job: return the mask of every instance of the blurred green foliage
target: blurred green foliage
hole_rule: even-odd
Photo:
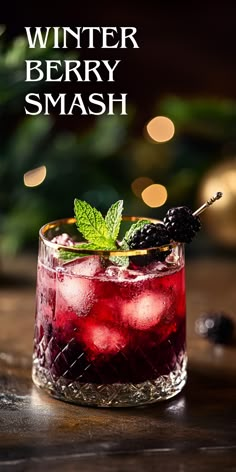
[[[132,108],[127,116],[101,116],[85,131],[73,126],[73,132],[58,127],[58,118],[50,116],[24,116],[24,96],[36,87],[35,83],[25,83],[24,61],[28,58],[41,60],[65,57],[65,53],[50,48],[29,50],[25,38],[19,37],[10,42],[5,42],[3,27],[0,32],[0,116],[1,127],[0,144],[0,242],[2,251],[12,253],[24,247],[37,243],[37,234],[40,226],[49,220],[72,215],[74,196],[85,199],[105,212],[110,204],[119,198],[124,198],[126,213],[147,216],[162,216],[167,207],[181,203],[192,204],[202,177],[211,165],[235,152],[236,107],[234,102],[226,101],[199,99],[190,100],[174,97],[167,97],[157,103],[152,115],[165,115],[173,120],[176,130],[175,136],[170,142],[161,144],[153,143],[143,135],[134,133],[135,118],[138,111]],[[160,210],[147,208],[143,202],[132,194],[131,184],[134,179],[141,176],[146,176],[166,186],[168,191],[168,201]],[[47,169],[47,177],[41,185],[31,188],[24,186],[23,177],[26,172],[44,164]]]

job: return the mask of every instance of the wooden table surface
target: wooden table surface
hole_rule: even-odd
[[[57,471],[135,472],[144,471],[175,471],[179,472],[198,471],[236,471],[236,346],[226,347],[214,346],[194,335],[194,320],[204,310],[224,310],[233,316],[236,323],[236,267],[235,260],[216,259],[190,260],[187,266],[187,282],[189,377],[187,385],[182,393],[169,401],[146,407],[123,409],[98,409],[74,406],[53,399],[35,388],[31,381],[31,359],[33,330],[36,257],[23,256],[11,261],[3,261],[0,291],[0,471],[39,471],[50,468],[50,472]]]

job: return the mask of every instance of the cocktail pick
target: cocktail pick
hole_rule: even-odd
[[[210,206],[214,203],[221,198],[222,198],[223,194],[222,192],[218,192],[208,200],[200,207],[193,213],[193,216],[197,216],[207,209]]]

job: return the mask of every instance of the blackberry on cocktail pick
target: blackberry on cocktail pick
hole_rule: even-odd
[[[211,205],[217,200],[221,198],[223,194],[221,192],[217,192],[216,194],[205,203],[197,210],[194,212],[189,208],[185,206],[176,207],[169,209],[163,221],[165,226],[167,229],[171,238],[172,239],[177,242],[190,243],[196,234],[201,228],[201,224],[198,215]]]
[[[200,230],[201,226],[200,220],[198,216],[193,216],[191,209],[185,206],[180,206],[182,207],[177,207],[169,209],[164,219],[164,224],[168,231],[172,240],[179,242],[186,243],[190,243],[194,237],[196,233]]]
[[[219,312],[221,313],[204,313],[196,320],[195,325],[195,330],[197,334],[203,337],[216,344],[228,344],[232,341],[234,329],[234,324],[231,318],[224,314],[225,313]]]
[[[138,249],[145,249],[154,247],[159,246],[164,246],[170,244],[170,237],[168,231],[165,226],[161,223],[153,224],[155,223],[148,223],[140,229],[136,231],[129,242],[128,241],[129,248],[133,250]],[[141,266],[146,265],[155,260],[164,261],[167,256],[172,251],[167,250],[162,252],[156,251],[154,253],[142,256],[132,256],[132,262],[137,265]]]
[[[191,241],[201,226],[198,215],[211,205],[217,200],[221,198],[223,194],[218,192],[206,202],[197,210],[193,213],[188,207],[177,207],[173,208],[168,211],[163,223],[148,223],[134,233],[131,239],[127,242],[130,249],[145,249],[160,246],[170,245],[171,240],[183,243]],[[154,260],[164,261],[167,256],[172,252],[168,247],[162,251],[157,250],[150,254],[142,256],[131,256],[131,261],[135,264],[141,266],[147,265]]]

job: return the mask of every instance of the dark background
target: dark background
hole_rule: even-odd
[[[8,3],[4,2],[2,16],[5,20],[9,37],[24,33],[24,26],[136,26],[138,30],[137,37],[140,49],[79,50],[81,58],[97,57],[114,57],[123,59],[122,67],[117,68],[120,72],[117,77],[116,86],[119,91],[127,91],[129,95],[129,100],[139,104],[151,107],[151,103],[159,96],[165,93],[181,94],[198,96],[207,95],[222,97],[236,97],[236,86],[235,43],[234,38],[236,22],[236,6],[234,2],[213,2],[208,0],[204,2],[177,2],[173,1],[139,2],[66,2],[60,6],[60,2],[48,2],[47,6],[41,3],[24,5],[24,2]]]
[[[187,204],[195,208],[200,204],[211,187],[205,184],[216,172],[217,178],[235,170],[236,141],[235,137],[236,115],[236,92],[235,31],[236,6],[234,2],[173,2],[73,2],[69,1],[62,4],[58,2],[5,2],[1,7],[1,23],[6,25],[3,53],[14,44],[14,40],[24,33],[24,26],[136,26],[139,49],[81,49],[76,51],[79,59],[122,59],[115,72],[116,81],[112,83],[52,83],[49,91],[69,93],[81,92],[85,97],[94,92],[107,92],[128,93],[129,118],[76,116],[59,117],[55,111],[48,121],[44,117],[27,119],[23,113],[24,97],[28,91],[25,81],[17,79],[18,72],[24,73],[24,57],[20,58],[14,68],[1,66],[0,77],[3,87],[0,117],[1,140],[0,157],[0,178],[2,182],[0,196],[0,231],[2,235],[3,247],[19,249],[36,241],[39,226],[48,220],[72,214],[74,197],[84,198],[104,212],[115,199],[125,198],[126,213],[162,217],[168,208],[177,204]],[[168,191],[168,201],[162,208],[152,210],[132,194],[131,184],[134,179],[144,175],[165,186]],[[173,120],[176,130],[174,138],[169,143],[157,144],[147,142],[143,133],[146,123],[155,115],[165,115]],[[227,221],[231,220],[230,237],[220,236],[218,241],[221,245],[235,247],[234,238],[236,223],[235,192],[228,186],[227,177],[221,185],[230,191],[228,200],[231,204],[222,206],[220,214],[212,213],[213,221],[208,220],[207,238],[215,236],[216,221],[224,214]],[[47,179],[39,186],[32,189],[23,187],[23,173],[41,165],[47,165]],[[13,229],[17,228],[14,245],[9,239]],[[68,58],[75,51],[67,50]],[[49,49],[47,58],[51,58],[52,53]],[[47,128],[42,135],[41,127]]]

